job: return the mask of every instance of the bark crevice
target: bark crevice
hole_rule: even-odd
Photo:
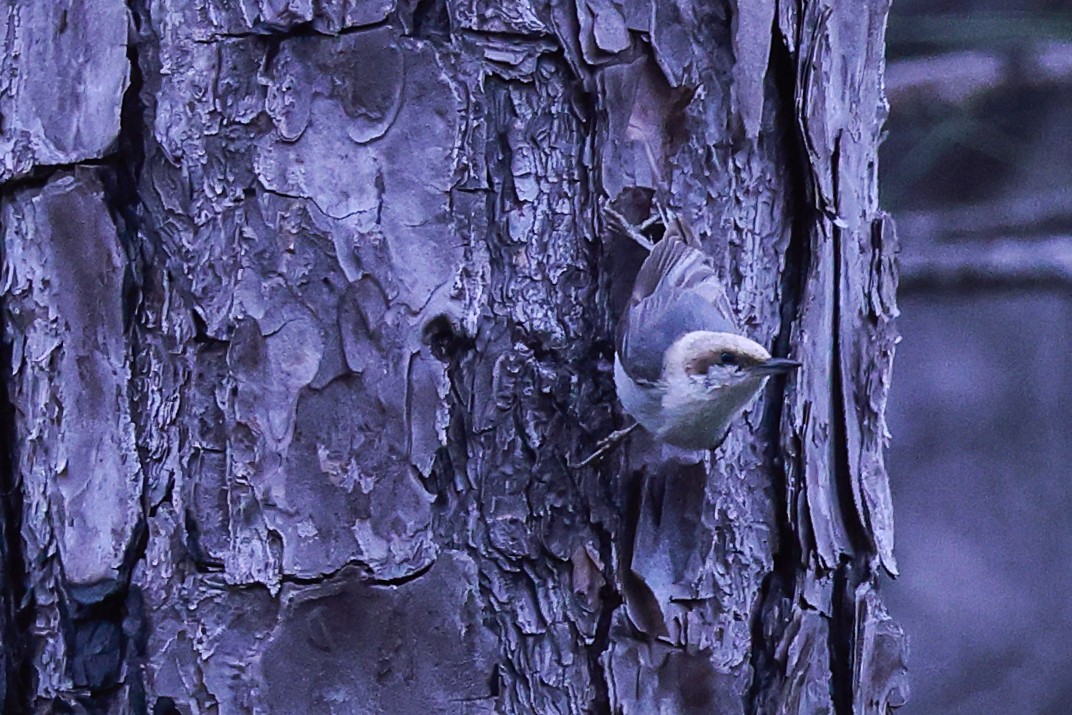
[[[0,552],[2,615],[2,631],[0,635],[4,671],[3,712],[31,712],[34,673],[31,655],[34,596],[28,587],[29,573],[25,561],[22,534],[24,500],[21,480],[16,472],[16,410],[9,393],[9,378],[13,375],[12,344],[8,321],[0,319],[0,372],[5,378],[0,389],[0,537],[2,541]],[[0,260],[6,261],[6,248],[0,243]],[[6,312],[4,298],[0,296],[0,312]]]

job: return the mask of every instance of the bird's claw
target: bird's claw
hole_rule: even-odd
[[[659,215],[653,215],[638,227],[632,223],[616,210],[605,203],[603,210],[609,225],[615,230],[628,237],[650,252],[655,245],[642,231],[663,221]]]
[[[599,461],[640,425],[636,422],[628,427],[613,432],[603,439],[598,442],[596,450],[581,462],[573,463],[567,458],[567,466],[573,469],[581,469]]]

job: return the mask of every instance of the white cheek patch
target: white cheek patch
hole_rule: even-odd
[[[738,378],[744,376],[734,366],[728,366],[714,365],[708,369],[706,373],[698,377],[703,383],[706,388],[710,389],[717,388],[721,386],[729,386],[739,382]]]

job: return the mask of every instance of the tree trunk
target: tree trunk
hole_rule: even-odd
[[[883,461],[885,401],[895,338],[895,233],[877,204],[876,152],[886,108],[881,86],[886,1],[712,2],[389,0],[101,0],[91,3],[8,3],[0,88],[4,330],[3,614],[5,713],[885,713],[905,700],[904,638],[876,591],[881,569],[894,573],[891,509]],[[721,270],[742,326],[756,340],[806,363],[798,377],[772,384],[719,450],[701,457],[660,446],[642,434],[604,463],[573,469],[602,435],[623,424],[610,376],[613,325],[641,258],[637,247],[604,231],[599,205],[606,199],[636,221],[663,207],[691,224]]]

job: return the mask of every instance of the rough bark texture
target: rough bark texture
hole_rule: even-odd
[[[882,83],[885,1],[824,0],[820,2],[357,0],[110,0],[70,2],[8,4],[0,85],[5,403],[3,638],[7,712],[128,713],[886,713],[906,698],[904,639],[876,591],[881,568],[894,572],[891,508],[883,459],[885,402],[895,337],[895,232],[877,204],[875,152],[886,110]],[[719,451],[701,457],[660,447],[642,436],[601,466],[568,468],[619,422],[610,374],[611,327],[641,257],[630,243],[604,234],[598,206],[606,198],[638,221],[652,211],[652,196],[692,224],[720,268],[741,322],[752,338],[806,363],[798,378],[771,386]]]

